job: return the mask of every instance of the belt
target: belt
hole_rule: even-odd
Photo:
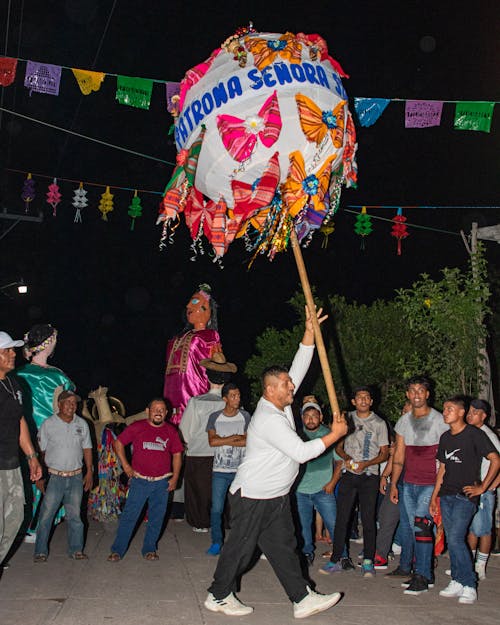
[[[48,470],[49,474],[50,474],[62,477],[72,477],[82,473],[82,468],[77,469],[72,471],[61,471],[53,469],[49,467]]]
[[[174,473],[170,472],[161,476],[154,476],[156,477],[146,476],[142,475],[136,472],[136,473],[135,477],[149,481],[153,482],[162,480],[172,476],[173,474]]]

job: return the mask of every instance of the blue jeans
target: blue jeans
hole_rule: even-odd
[[[334,494],[328,494],[324,490],[311,494],[296,492],[297,509],[300,521],[303,542],[302,551],[305,555],[314,553],[314,547],[312,531],[314,508],[318,511],[330,536],[331,540],[333,540],[334,531],[336,519],[336,500]]]
[[[210,516],[211,534],[212,543],[223,545],[222,519],[227,493],[230,486],[237,472],[229,472],[213,471],[212,476],[212,499]]]
[[[396,533],[395,539],[401,547],[401,552],[399,566],[402,570],[410,572],[413,568],[414,544],[414,533],[407,514],[403,499],[405,498],[403,494],[405,486],[404,482],[398,483],[398,494],[399,500],[398,504],[399,510],[399,524]]]
[[[123,511],[119,518],[119,525],[114,543],[111,547],[111,552],[123,557],[127,550],[133,533],[146,502],[148,506],[148,521],[142,549],[142,555],[156,551],[158,539],[161,531],[168,503],[169,495],[167,478],[156,481],[150,481],[139,478],[132,478],[125,506]]]
[[[62,502],[66,511],[65,517],[67,525],[68,555],[83,551],[84,526],[80,516],[80,510],[83,491],[82,473],[70,477],[65,477],[54,475],[50,475],[44,496],[41,505],[35,547],[35,554],[48,554],[48,541],[54,518]]]
[[[424,540],[419,536],[423,530],[415,525],[415,517],[420,517],[428,520],[432,529],[432,519],[429,510],[429,505],[434,486],[432,485],[418,485],[405,482],[403,489],[403,502],[413,536],[413,548],[415,560],[414,572],[430,580],[433,560],[433,540],[431,535],[430,540]]]
[[[492,533],[493,521],[495,507],[495,501],[496,495],[495,491],[488,490],[480,496],[479,507],[473,518],[469,531],[477,537],[486,536]]]
[[[454,495],[445,495],[440,497],[440,502],[443,525],[446,537],[450,559],[451,567],[451,578],[464,586],[476,588],[476,577],[474,570],[470,551],[466,542],[466,538],[469,526],[477,508],[475,503],[471,502],[469,498],[461,494]]]

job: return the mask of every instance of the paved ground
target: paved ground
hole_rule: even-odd
[[[292,608],[266,560],[259,560],[254,568],[244,576],[240,596],[243,601],[255,607],[255,613],[246,617],[228,617],[206,611],[203,604],[217,559],[204,554],[210,542],[208,534],[194,534],[186,523],[171,521],[160,542],[160,561],[148,563],[141,558],[140,551],[143,528],[139,530],[126,557],[120,563],[107,563],[106,558],[116,530],[116,524],[91,523],[86,550],[90,559],[86,562],[74,562],[65,556],[66,529],[64,523],[57,527],[52,541],[50,558],[46,564],[32,564],[33,545],[22,544],[11,560],[0,581],[0,625],[150,625],[218,625],[235,622],[257,625],[284,625],[300,622],[293,619]],[[438,593],[450,580],[443,572],[450,565],[447,557],[441,557],[436,574],[436,587],[423,595],[416,597],[403,595],[398,583],[385,579],[380,571],[373,580],[363,579],[358,571],[328,576],[318,575],[316,563],[310,570],[320,592],[343,591],[344,597],[338,605],[326,612],[302,621],[319,625],[337,622],[343,625],[366,625],[371,622],[380,625],[499,625],[500,557],[491,557],[487,572],[487,579],[480,584],[478,602],[473,606],[462,606],[454,599],[439,598]],[[352,550],[355,555],[360,546],[352,544]]]

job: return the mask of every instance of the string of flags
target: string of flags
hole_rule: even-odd
[[[180,82],[141,78],[74,68],[35,61],[9,57],[0,57],[0,86],[7,87],[14,83],[18,69],[18,62],[26,63],[24,86],[29,90],[30,96],[33,92],[58,96],[63,70],[67,70],[72,73],[83,95],[87,96],[99,90],[104,80],[107,76],[116,78],[116,100],[121,104],[149,111],[154,83],[164,84],[167,111],[172,109],[172,97],[178,96],[180,89]],[[427,128],[441,125],[441,117],[444,103],[455,104],[454,128],[458,130],[466,130],[490,132],[493,113],[496,101],[419,100],[395,98],[390,99],[384,98],[354,97],[354,108],[360,125],[364,127],[371,126],[376,123],[391,102],[405,102],[404,124],[406,128]]]

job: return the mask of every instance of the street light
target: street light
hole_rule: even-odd
[[[10,298],[12,297],[5,291],[13,287],[17,287],[18,294],[24,295],[28,293],[28,286],[22,278],[21,279],[4,285],[0,287],[0,292],[7,297]]]

